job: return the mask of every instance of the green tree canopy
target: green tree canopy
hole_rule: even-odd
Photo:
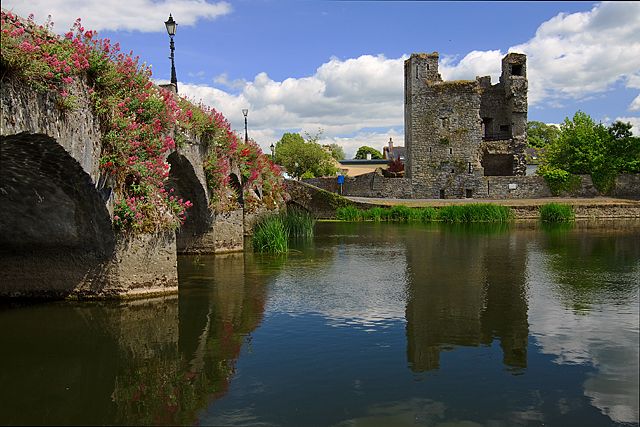
[[[331,150],[331,155],[334,159],[339,160],[345,159],[346,157],[344,150],[341,146],[336,143],[331,143],[329,144],[323,145],[323,147],[329,147]]]
[[[315,176],[334,175],[337,170],[334,165],[331,155],[317,142],[323,133],[321,129],[314,137],[306,133],[307,140],[297,133],[285,133],[281,139],[276,143],[275,150],[275,163],[284,166],[288,175],[293,177],[310,176]]]
[[[560,129],[554,125],[548,125],[542,122],[534,121],[529,121],[527,124],[527,129],[528,147],[533,148],[546,148],[552,144],[558,137],[560,133]]]
[[[614,187],[617,173],[633,173],[640,172],[640,138],[631,136],[631,123],[614,122],[609,128],[600,123],[596,124],[590,116],[582,111],[577,111],[572,120],[567,117],[562,125],[558,138],[550,145],[545,157],[545,163],[537,172],[546,178],[551,176],[568,178],[569,174],[590,174],[595,187],[606,194]]]
[[[377,150],[374,148],[367,146],[361,146],[358,150],[356,154],[355,159],[366,159],[368,154],[370,153],[372,159],[382,159],[383,157],[381,153]]]

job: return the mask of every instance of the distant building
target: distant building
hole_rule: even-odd
[[[397,146],[393,146],[393,142],[391,137],[388,143],[388,146],[383,147],[382,154],[384,159],[392,159],[404,163],[405,159],[405,147]]]

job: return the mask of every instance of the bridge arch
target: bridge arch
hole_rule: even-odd
[[[0,137],[0,269],[0,295],[12,295],[16,292],[37,296],[48,296],[52,293],[68,294],[74,286],[81,282],[88,271],[101,263],[113,253],[116,244],[116,240],[104,199],[80,164],[53,138],[43,134],[20,133],[13,135]]]
[[[165,184],[165,189],[171,192],[173,196],[190,201],[194,205],[185,210],[183,223],[176,233],[177,252],[199,252],[199,240],[211,230],[212,218],[208,206],[208,200],[206,192],[197,176],[193,166],[187,157],[177,152],[173,152],[168,156],[167,160],[171,167],[168,178]]]

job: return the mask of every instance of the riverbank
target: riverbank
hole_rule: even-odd
[[[510,207],[516,219],[539,219],[539,208],[547,203],[567,204],[575,208],[576,219],[607,219],[630,218],[640,218],[640,201],[607,197],[587,198],[568,198],[556,197],[533,199],[471,199],[389,199],[345,196],[345,198],[359,204],[365,204],[383,207],[389,207],[401,205],[409,207],[432,207],[436,208],[452,204],[485,203],[496,204]]]

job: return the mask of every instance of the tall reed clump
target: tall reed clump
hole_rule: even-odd
[[[281,253],[288,252],[289,248],[289,239],[293,237],[306,236],[312,236],[314,233],[314,227],[317,220],[309,213],[295,208],[291,208],[276,214],[267,216],[256,224],[252,238],[254,251],[259,252]]]
[[[555,222],[570,221],[575,219],[575,214],[573,210],[572,206],[564,204],[549,203],[540,207],[540,220],[550,222]]]
[[[261,221],[256,224],[252,238],[253,247],[255,252],[283,253],[288,252],[289,248],[288,242],[289,236],[282,219],[278,216],[270,216]]]
[[[362,220],[362,215],[360,210],[353,206],[347,206],[345,207],[339,207],[336,211],[336,215],[337,219],[345,221],[355,221]]]
[[[510,220],[512,216],[510,208],[505,206],[490,204],[479,204],[465,204],[444,206],[438,210],[438,219],[447,222],[498,222]]]
[[[304,236],[311,236],[314,234],[314,230],[316,219],[312,214],[302,210],[294,208],[290,208],[285,211],[281,211],[277,217],[281,219],[289,237]]]
[[[505,206],[489,204],[466,204],[462,205],[451,205],[443,207],[437,210],[433,207],[415,208],[410,208],[401,204],[388,209],[378,207],[374,207],[366,211],[362,211],[352,206],[337,209],[336,216],[339,220],[352,221],[361,221],[365,220],[382,221],[431,221],[440,220],[446,222],[495,222],[508,221],[513,217],[510,208]]]

